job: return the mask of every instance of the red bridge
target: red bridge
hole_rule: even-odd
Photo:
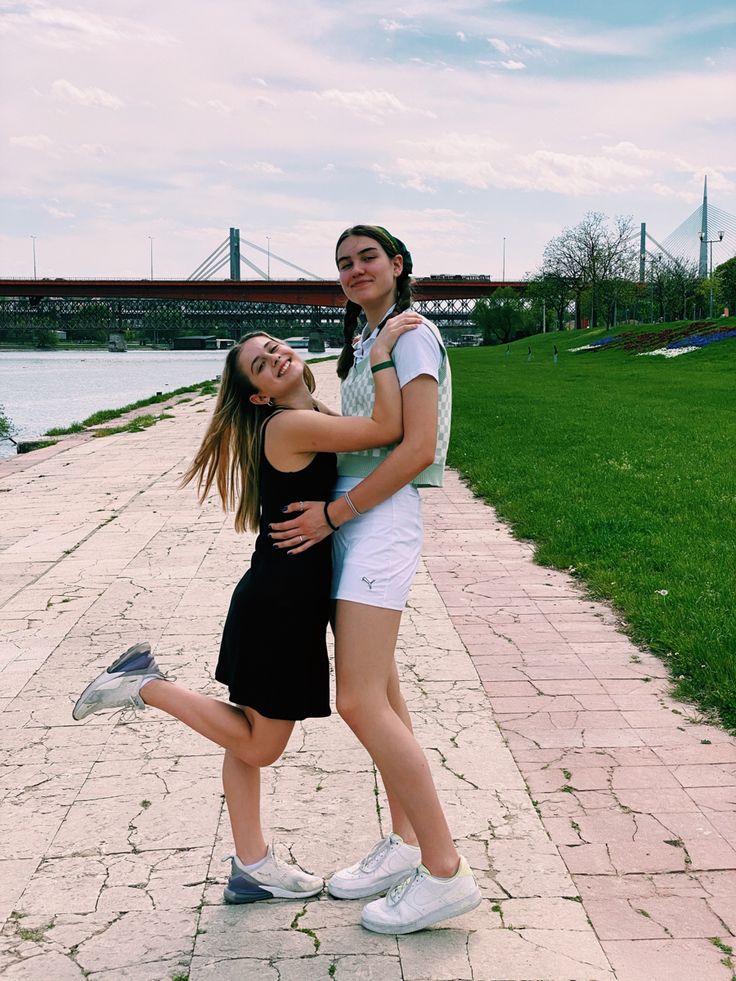
[[[0,279],[0,296],[14,297],[97,298],[130,298],[245,301],[331,307],[342,306],[345,298],[338,282],[330,280],[180,280],[46,279]],[[468,300],[490,295],[501,287],[523,291],[527,284],[522,281],[494,281],[487,277],[431,276],[414,280],[417,300]]]

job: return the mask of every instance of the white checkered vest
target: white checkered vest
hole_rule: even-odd
[[[434,461],[411,482],[414,487],[433,486],[438,487],[443,485],[444,468],[449,446],[451,423],[452,399],[451,372],[446,352],[439,332],[435,325],[425,320],[441,348],[442,358],[439,374],[438,399],[438,419],[437,442]],[[370,359],[367,355],[359,362],[353,365],[348,376],[343,382],[341,388],[342,415],[371,417],[375,398],[375,389],[370,364]],[[364,477],[371,473],[388,455],[396,444],[384,447],[338,454],[338,472],[340,476]]]

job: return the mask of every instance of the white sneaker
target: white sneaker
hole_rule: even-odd
[[[477,907],[481,901],[481,895],[467,861],[461,857],[458,869],[454,876],[448,879],[435,877],[421,864],[410,876],[390,889],[386,896],[367,904],[363,909],[361,923],[366,929],[382,934],[408,934],[425,928],[443,920],[460,915]]]
[[[333,897],[347,899],[366,898],[377,894],[402,881],[416,869],[421,860],[420,848],[405,843],[399,835],[393,833],[378,842],[367,856],[357,863],[335,873],[327,883],[327,891]]]
[[[255,869],[247,870],[236,856],[231,856],[231,874],[227,885],[224,890],[224,899],[229,904],[242,904],[275,898],[302,899],[317,895],[325,886],[322,878],[305,872],[297,866],[282,861],[275,856],[270,845],[264,862]]]
[[[130,648],[116,659],[111,665],[89,684],[77,700],[72,713],[74,719],[78,721],[98,711],[131,707],[141,709],[146,707],[140,696],[140,688],[150,680],[168,680],[159,668],[147,643],[141,643]]]

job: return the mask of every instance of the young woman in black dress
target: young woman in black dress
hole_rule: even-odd
[[[259,531],[250,568],[234,591],[223,633],[215,677],[229,688],[231,704],[189,690],[166,679],[145,643],[126,651],[85,689],[72,712],[78,721],[95,712],[129,705],[157,707],[224,748],[223,783],[236,850],[225,895],[226,901],[243,903],[272,898],[303,898],[320,892],[324,880],[279,860],[265,842],[260,819],[260,768],[274,763],[284,751],[296,720],[329,715],[329,674],[325,639],[330,606],[331,548],[327,539],[295,557],[274,546],[268,528],[293,500],[329,501],[336,476],[335,453],[381,446],[401,438],[401,396],[390,353],[399,336],[421,323],[418,315],[407,311],[388,323],[370,358],[377,391],[372,417],[340,417],[313,399],[314,380],[308,367],[290,347],[264,333],[249,334],[228,353],[214,414],[184,482],[196,481],[203,499],[215,483],[225,507],[235,510],[235,529]]]

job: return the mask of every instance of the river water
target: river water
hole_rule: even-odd
[[[39,436],[51,427],[64,427],[81,420],[101,409],[116,408],[154,395],[216,377],[221,373],[227,351],[128,351],[124,353],[110,353],[103,351],[0,352],[0,405],[13,426],[15,439]],[[14,455],[15,447],[10,441],[0,439],[0,457]]]

